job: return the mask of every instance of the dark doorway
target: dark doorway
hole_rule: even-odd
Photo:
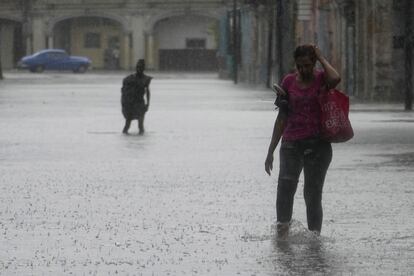
[[[104,57],[104,68],[110,70],[119,69],[120,65],[120,40],[119,36],[110,36],[108,39],[108,44],[106,50],[105,48]]]
[[[164,50],[159,50],[160,70],[183,71],[217,71],[218,67],[217,65],[216,50],[196,49],[166,49]]]

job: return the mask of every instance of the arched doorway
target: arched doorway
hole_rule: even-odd
[[[169,17],[161,20],[156,23],[153,30],[154,45],[153,46],[155,50],[154,54],[155,62],[160,70],[183,71],[217,71],[217,60],[216,56],[218,47],[218,20],[206,16],[190,15]]]
[[[112,19],[97,16],[95,17],[76,17],[63,20],[56,23],[53,29],[53,47],[65,49],[72,55],[88,56],[92,61],[93,68],[100,69],[105,69],[112,70],[129,68],[128,62],[130,53],[129,49],[131,45],[124,45],[129,43],[124,39],[125,35],[123,31],[122,24]]]
[[[2,67],[6,69],[14,68],[18,60],[23,56],[25,52],[24,50],[25,48],[23,36],[22,23],[15,21],[7,19],[0,19],[0,56],[2,63]]]

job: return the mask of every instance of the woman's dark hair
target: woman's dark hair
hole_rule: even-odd
[[[301,45],[297,47],[294,52],[294,57],[295,61],[298,57],[305,57],[305,56],[310,58],[312,62],[316,62],[316,56],[314,48],[314,46],[310,45]]]

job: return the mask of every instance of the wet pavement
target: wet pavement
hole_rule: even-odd
[[[137,123],[131,126],[130,135],[122,135],[123,119],[120,109],[120,86],[122,74],[89,73],[85,74],[53,73],[37,74],[5,72],[6,79],[0,83],[0,275],[306,275],[412,275],[414,268],[414,113],[400,111],[398,106],[355,105],[350,113],[356,136],[350,142],[333,145],[334,155],[324,188],[324,222],[321,236],[317,237],[307,231],[301,178],[296,196],[291,234],[287,241],[278,241],[274,235],[276,181],[277,169],[270,178],[264,173],[264,162],[275,116],[272,91],[232,85],[209,74],[156,74],[151,86],[152,104],[146,119],[146,132],[144,136],[137,135]],[[275,169],[279,163],[275,157]]]

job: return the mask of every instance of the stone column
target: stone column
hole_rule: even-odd
[[[341,58],[342,80],[343,78],[342,85],[348,95],[355,95],[355,82],[356,84],[355,73],[356,68],[355,64],[357,61],[355,45],[355,41],[356,31],[355,27],[356,17],[356,3],[352,0],[348,0],[342,2],[340,6],[341,14],[343,19],[342,30],[340,33],[342,34],[342,39],[343,43],[341,47],[342,56]]]
[[[372,75],[373,68],[371,67],[372,53],[373,50],[371,44],[372,39],[373,41],[371,28],[374,24],[373,19],[374,9],[369,6],[373,4],[368,0],[366,1],[360,1],[356,2],[357,6],[356,11],[356,18],[357,48],[356,46],[357,54],[357,63],[356,67],[357,73],[356,72],[357,81],[356,94],[359,99],[369,100],[374,82]]]
[[[138,59],[144,59],[145,57],[145,43],[144,28],[145,28],[144,24],[144,20],[143,16],[138,15],[134,17],[133,17],[131,21],[132,37],[132,50],[133,48],[132,57],[132,64],[136,63]]]
[[[155,51],[154,46],[155,48],[154,40],[154,36],[152,32],[147,35],[147,48],[146,59],[146,65],[148,69],[155,69]]]
[[[26,38],[26,55],[29,55],[33,53],[32,36],[31,34],[27,34],[25,40]]]
[[[122,69],[128,70],[132,68],[131,52],[130,43],[130,33],[124,33],[123,42],[123,47],[122,51],[123,53],[121,65]]]
[[[314,43],[314,38],[313,36],[314,32],[313,23],[314,25],[313,10],[313,2],[310,0],[297,0],[297,18],[298,22],[296,32],[297,36],[298,34],[298,39],[297,44]]]
[[[25,48],[25,54],[28,55],[32,54],[32,37],[31,30],[32,32],[31,22],[30,24],[27,20],[22,23],[22,32]]]
[[[276,80],[277,82],[281,81],[282,77],[291,70],[294,63],[292,54],[292,49],[294,49],[297,44],[295,40],[297,35],[297,13],[295,9],[294,1],[277,0],[276,5],[276,49],[276,59],[275,61],[278,66],[277,66],[276,70],[278,77]]]
[[[43,18],[39,17],[34,17],[36,18],[33,18],[32,30],[33,38],[33,51],[36,52],[38,51],[46,48],[46,34],[45,29],[46,27],[44,23]]]
[[[49,34],[48,37],[48,43],[47,48],[52,49],[50,48],[54,48],[54,40],[53,35]]]
[[[374,55],[373,65],[375,72],[374,78],[376,84],[374,88],[374,100],[390,100],[392,97],[391,93],[392,81],[392,20],[391,22],[392,14],[392,1],[376,1],[374,36],[375,42],[374,47],[375,57]]]

